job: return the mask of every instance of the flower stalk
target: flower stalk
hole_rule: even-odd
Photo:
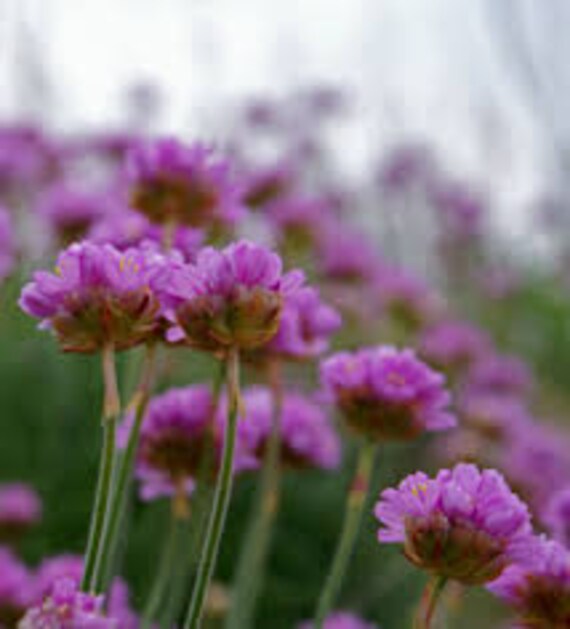
[[[315,617],[315,629],[322,629],[324,622],[334,605],[349,563],[359,530],[366,501],[368,496],[370,480],[372,474],[376,450],[376,443],[367,439],[362,445],[358,456],[357,467],[348,494],[343,526],[331,567],[327,577],[317,605]]]
[[[438,601],[448,581],[446,577],[439,575],[434,575],[427,583],[422,596],[416,617],[415,625],[415,629],[431,629]]]
[[[204,605],[214,569],[231,496],[233,481],[233,466],[237,429],[238,412],[240,405],[239,378],[239,350],[233,346],[228,352],[227,359],[227,371],[228,415],[221,466],[218,477],[211,511],[208,523],[200,562],[192,596],[185,620],[182,625],[183,629],[196,629],[201,626]]]

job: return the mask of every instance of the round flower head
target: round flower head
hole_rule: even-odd
[[[300,270],[282,274],[282,264],[278,255],[261,246],[245,241],[231,244],[221,251],[206,247],[198,254],[196,263],[179,269],[173,274],[165,289],[165,301],[167,305],[167,316],[174,324],[168,337],[172,342],[184,341],[197,348],[221,353],[232,346],[242,349],[252,349],[262,346],[274,337],[279,327],[284,299],[302,283],[304,277]]]
[[[42,320],[42,327],[50,329],[54,332],[64,351],[83,352],[93,352],[101,350],[105,345],[113,345],[116,350],[126,349],[146,341],[156,332],[160,305],[153,287],[157,265],[155,258],[142,250],[133,249],[122,252],[110,245],[97,245],[87,242],[73,244],[58,256],[55,274],[44,271],[35,272],[32,282],[24,287],[19,304],[25,312]]]
[[[18,625],[18,629],[121,629],[118,620],[104,615],[104,597],[79,592],[76,583],[69,579],[62,579],[55,582],[49,594],[42,603],[29,609]]]
[[[243,210],[240,201],[240,192],[231,175],[228,163],[216,156],[212,150],[200,144],[186,146],[173,139],[162,139],[151,142],[142,142],[134,147],[128,155],[127,172],[131,188],[131,205],[155,223],[164,224],[180,224],[195,227],[208,227],[214,224],[232,224],[242,216]]]
[[[552,537],[565,546],[570,549],[570,486],[567,486],[555,492],[550,498],[543,511],[540,515],[542,520],[546,526]]]
[[[91,193],[73,188],[66,184],[59,183],[44,193],[38,206],[38,213],[43,218],[62,244],[66,245],[83,238],[87,233],[89,229],[105,212],[110,205],[110,200],[103,195]]]
[[[518,615],[516,627],[531,629],[564,629],[570,626],[570,552],[559,543],[540,537],[528,542],[524,559],[508,566],[503,572],[500,577],[488,585],[488,589],[515,610]]]
[[[208,387],[197,385],[183,388],[172,389],[152,399],[142,426],[137,462],[137,476],[142,483],[141,495],[145,499],[152,499],[162,496],[174,496],[180,491],[191,492],[194,486],[194,479],[203,464],[205,449],[208,444],[214,409],[212,397]]]
[[[28,570],[17,558],[10,550],[0,547],[0,627],[15,627],[18,620],[24,614],[26,607],[30,604],[33,593],[32,586],[33,588],[32,577]]]
[[[451,470],[443,469],[433,480],[420,471],[402,480],[398,488],[383,491],[375,508],[375,515],[384,527],[378,531],[379,542],[403,543],[406,557],[416,566],[436,574],[469,585],[482,584],[498,577],[517,550],[517,545],[523,542],[531,533],[530,519],[527,507],[509,488],[501,474],[494,470],[479,470],[475,465],[459,464]]]
[[[456,426],[456,420],[448,410],[450,395],[444,387],[444,377],[431,369],[416,357],[412,349],[398,350],[389,346],[366,348],[353,353],[341,352],[325,360],[321,366],[321,379],[326,389],[330,392],[348,424],[354,430],[377,440],[410,440],[425,431],[440,431]]]
[[[520,359],[513,356],[506,356],[491,354],[477,360],[467,374],[465,386],[468,390],[483,391],[489,393],[505,395],[523,396],[529,393],[532,387],[532,374],[527,364]]]
[[[340,327],[342,322],[340,314],[333,308],[321,301],[318,291],[310,287],[302,287],[288,295],[284,301],[279,328],[275,336],[268,344],[267,351],[293,360],[313,358],[327,351],[331,337]]]
[[[397,147],[391,151],[387,158],[381,165],[377,178],[378,183],[381,188],[387,192],[398,192],[408,189],[415,184],[424,182],[429,174],[431,167],[431,156],[425,146],[408,144]]]
[[[281,462],[287,467],[299,469],[314,468],[333,469],[339,465],[341,452],[340,440],[325,412],[311,399],[299,393],[287,392],[283,399],[280,418],[281,448]],[[259,460],[263,459],[272,431],[273,397],[268,389],[261,387],[253,387],[245,391],[243,397],[245,412],[241,424],[250,425],[250,447],[255,453]]]
[[[298,196],[287,196],[272,203],[267,207],[268,217],[280,240],[291,239],[295,245],[311,244],[331,205],[326,198],[309,198]]]
[[[0,485],[0,542],[8,543],[18,541],[23,534],[40,521],[42,513],[42,505],[39,496],[32,487],[23,483],[14,483],[10,484]]]
[[[57,583],[63,580],[73,583],[78,588],[82,577],[84,564],[82,556],[70,554],[58,555],[44,560],[37,570],[34,581],[32,604],[39,606],[48,597]],[[129,604],[129,588],[121,578],[115,577],[110,588],[107,607],[109,615],[117,619],[119,629],[138,629],[138,621]]]
[[[490,351],[490,340],[484,332],[472,324],[456,321],[445,321],[436,324],[427,329],[420,338],[420,355],[431,364],[453,375],[461,375],[467,369],[479,358]]]
[[[338,611],[329,615],[325,620],[323,625],[323,629],[378,629],[377,625],[366,621],[352,613],[344,611]],[[314,623],[311,621],[307,621],[300,624],[297,629],[314,629]]]
[[[0,280],[4,279],[11,271],[13,267],[15,254],[14,234],[13,233],[11,220],[7,210],[0,206]]]
[[[481,201],[472,191],[457,183],[439,184],[433,187],[431,192],[432,202],[439,212],[442,223],[442,230],[445,242],[463,242],[468,241],[479,236],[481,232],[484,207]]]

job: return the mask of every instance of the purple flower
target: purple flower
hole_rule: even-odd
[[[56,585],[63,580],[72,583],[77,589],[81,581],[83,570],[83,559],[80,555],[65,554],[53,557],[44,560],[37,570],[34,581],[32,604],[39,606],[48,597]],[[128,585],[120,578],[116,576],[111,585],[108,597],[108,614],[118,621],[117,629],[138,629],[139,623],[136,615],[130,607],[129,599],[130,595]]]
[[[107,195],[84,191],[65,183],[58,183],[43,193],[37,208],[38,213],[58,237],[59,242],[66,245],[83,238],[87,233],[92,225],[104,214],[112,209],[111,200]]]
[[[517,627],[537,629],[561,629],[570,626],[570,552],[558,542],[541,537],[528,542],[524,560],[508,565],[499,578],[487,586],[489,590],[514,609],[517,614]]]
[[[279,420],[281,439],[281,460],[283,465],[296,469],[315,468],[332,469],[339,466],[341,452],[340,441],[327,415],[316,402],[298,392],[287,392],[284,397]],[[244,392],[243,398],[245,411],[241,423],[250,429],[248,433],[250,448],[260,460],[262,459],[272,432],[273,399],[270,391],[263,387],[252,387]]]
[[[279,328],[275,336],[269,343],[266,349],[271,353],[275,353],[290,359],[300,359],[313,358],[327,351],[331,336],[340,328],[342,321],[340,314],[333,308],[321,301],[318,291],[310,287],[303,287],[289,294],[284,301]]]
[[[442,230],[445,242],[463,242],[477,237],[481,234],[484,209],[483,203],[475,193],[462,185],[455,182],[434,184],[431,191],[431,201],[439,212],[442,223]]]
[[[22,535],[31,527],[40,521],[42,513],[42,505],[39,496],[32,487],[23,483],[0,484],[0,541],[7,543],[18,541]]]
[[[485,583],[499,576],[517,548],[531,533],[530,517],[526,506],[509,488],[501,474],[494,470],[479,470],[475,465],[459,464],[451,470],[443,469],[432,479],[420,471],[401,481],[398,488],[383,491],[375,508],[375,515],[383,526],[378,532],[379,542],[403,543],[406,557],[416,566],[439,575],[470,585]]]
[[[198,474],[203,463],[208,441],[212,439],[214,404],[210,390],[204,386],[198,385],[173,389],[151,399],[145,420],[142,426],[137,463],[136,475],[142,483],[141,496],[148,500],[163,496],[175,496],[178,492],[191,493],[194,487],[194,479]]]
[[[423,183],[429,174],[432,167],[432,157],[425,146],[409,144],[397,147],[389,154],[387,159],[381,164],[381,168],[377,178],[378,183],[382,188],[388,192],[396,192],[405,190],[417,183]]]
[[[484,332],[475,326],[465,322],[457,321],[443,321],[428,328],[422,335],[420,339],[420,355],[431,364],[454,375],[460,375],[480,357],[489,353],[491,344],[490,340]]]
[[[169,339],[173,342],[184,341],[193,346],[210,351],[221,352],[232,346],[244,349],[251,349],[262,346],[274,337],[279,327],[284,299],[301,285],[304,279],[302,272],[294,271],[283,274],[281,261],[278,255],[259,245],[245,241],[232,244],[220,251],[212,248],[205,248],[198,255],[196,265],[187,265],[176,270],[165,288],[165,300],[167,304],[167,315],[174,325],[169,334]]]
[[[121,252],[112,246],[84,242],[71,245],[58,256],[55,273],[41,271],[35,272],[33,281],[24,287],[19,304],[26,313],[42,320],[41,327],[51,329],[58,339],[64,351],[83,352],[94,352],[111,343],[118,350],[127,349],[147,340],[156,333],[160,306],[154,287],[158,264],[156,257],[136,249]]]
[[[528,394],[532,388],[533,380],[530,369],[526,363],[517,357],[491,353],[483,356],[474,363],[466,375],[466,381],[465,385],[468,391],[476,391],[494,394],[521,396]]]
[[[365,348],[353,353],[343,352],[333,355],[321,364],[321,379],[326,389],[330,392],[348,424],[353,430],[379,440],[407,440],[415,438],[424,431],[440,431],[456,426],[456,419],[448,410],[450,395],[444,387],[444,377],[418,359],[413,351],[408,349],[400,350],[386,345],[374,348]]]
[[[326,197],[320,198],[312,198],[295,195],[281,198],[268,205],[267,210],[268,217],[280,240],[291,238],[297,244],[312,243],[323,221],[330,209],[330,203]]]
[[[18,620],[23,614],[26,608],[30,604],[33,594],[33,586],[31,574],[28,570],[12,552],[6,548],[0,546],[0,626],[15,627]]]
[[[128,155],[127,172],[131,188],[131,204],[153,222],[161,224],[180,224],[192,227],[208,227],[214,224],[233,224],[243,215],[243,208],[240,199],[241,192],[234,180],[227,162],[215,155],[213,150],[200,144],[186,146],[173,139],[162,139],[151,142],[141,142],[132,149]]]
[[[62,579],[55,582],[49,594],[42,603],[30,608],[18,625],[19,629],[121,629],[117,619],[105,616],[103,596],[97,596],[79,592],[76,583],[70,579]]]
[[[378,629],[377,625],[366,621],[352,613],[344,611],[337,611],[328,616],[325,620],[323,625],[323,629]],[[307,621],[300,624],[297,629],[313,629],[314,625],[312,621]]]
[[[541,519],[554,539],[570,549],[570,486],[567,485],[553,494],[550,498],[541,514]]]
[[[10,274],[14,264],[15,252],[14,233],[13,235],[12,222],[9,213],[4,207],[0,206],[0,280],[2,280]]]

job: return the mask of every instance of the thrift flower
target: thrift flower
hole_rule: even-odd
[[[553,538],[568,548],[570,548],[570,486],[567,486],[555,492],[550,498],[541,515],[541,519],[547,527]]]
[[[325,620],[323,625],[323,629],[378,629],[377,625],[366,621],[352,613],[344,611],[337,611],[328,616]],[[311,621],[307,621],[300,624],[297,629],[313,629],[314,625]]]
[[[244,240],[233,244],[220,251],[212,248],[205,248],[199,253],[195,265],[182,266],[174,272],[164,291],[168,318],[174,325],[167,338],[173,342],[183,341],[197,348],[217,352],[222,352],[233,346],[242,349],[251,349],[262,346],[273,338],[279,329],[284,300],[302,284],[304,277],[300,270],[283,274],[281,261],[278,255],[259,245]]]
[[[32,586],[33,588],[32,578],[29,571],[11,551],[6,548],[0,547],[0,627],[15,627],[17,622],[23,615],[27,606],[30,604],[33,593]]]
[[[430,478],[420,471],[404,479],[397,488],[383,491],[375,508],[375,515],[382,525],[377,536],[380,542],[403,544],[406,557],[416,566],[440,576],[456,580],[467,585],[477,585],[493,580],[499,576],[516,552],[517,544],[523,543],[531,534],[530,516],[527,507],[509,488],[501,474],[494,470],[479,470],[475,465],[459,464],[452,469],[441,470],[435,478]]]
[[[23,483],[0,484],[0,541],[8,543],[16,541],[33,526],[40,521],[42,513],[42,505],[39,496],[32,487]]]
[[[0,280],[2,280],[9,275],[14,265],[15,249],[14,237],[11,219],[7,210],[0,206]]]
[[[425,431],[442,431],[457,425],[454,416],[449,412],[450,396],[444,386],[444,377],[430,368],[416,357],[415,353],[410,349],[401,350],[388,346],[365,348],[353,353],[341,352],[325,360],[321,366],[321,379],[325,387],[329,391],[347,423],[353,430],[377,440],[411,440]]]
[[[64,351],[89,353],[99,351],[106,345],[111,345],[118,350],[126,349],[146,341],[156,333],[160,305],[154,287],[157,266],[153,257],[140,250],[133,249],[122,252],[110,245],[97,245],[87,242],[72,244],[58,256],[55,272],[38,271],[34,275],[33,281],[24,287],[19,304],[26,313],[41,320],[41,327],[49,329],[55,334]]]

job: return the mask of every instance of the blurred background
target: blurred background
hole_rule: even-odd
[[[33,128],[67,146],[86,138],[166,134],[212,142],[249,165],[275,162],[282,153],[297,160],[306,171],[309,189],[337,193],[345,214],[391,262],[414,271],[445,295],[457,314],[485,326],[500,351],[522,356],[541,379],[541,393],[533,398],[534,410],[564,428],[570,406],[570,311],[568,261],[570,257],[570,116],[570,41],[564,32],[570,21],[570,4],[564,0],[429,0],[312,0],[280,3],[257,0],[0,0],[0,127]],[[27,480],[38,489],[45,503],[43,525],[25,540],[21,553],[31,565],[50,554],[82,551],[97,459],[93,412],[100,398],[99,367],[87,357],[60,356],[52,339],[37,331],[15,306],[21,285],[38,259],[48,257],[41,228],[22,221],[16,227],[27,252],[41,248],[43,254],[27,258],[3,287],[0,308],[0,394],[4,435],[0,441],[0,481]],[[289,475],[257,627],[287,629],[310,614],[336,539],[353,452],[349,445],[342,474]],[[341,602],[390,629],[406,627],[408,610],[421,591],[423,578],[403,561],[396,548],[379,548],[375,540],[376,523],[368,520]],[[471,207],[484,208],[469,271],[436,253],[437,227],[426,216],[433,190],[414,177],[416,160],[436,175],[429,180],[461,187],[468,224]],[[136,502],[132,515],[139,523],[129,542],[125,572],[139,606],[157,559],[147,540],[161,538],[166,505],[149,509]],[[253,482],[247,479],[237,487],[218,577],[229,582],[251,501]],[[505,613],[482,591],[469,592],[464,612],[448,617],[448,626],[463,629],[499,626]],[[379,487],[394,483],[425,462],[419,450],[387,447],[374,483]],[[166,380],[170,386],[200,379],[212,366],[198,358]],[[0,178],[11,161],[0,154]],[[480,269],[487,271],[485,288],[478,284]],[[308,104],[320,113],[311,119]]]

